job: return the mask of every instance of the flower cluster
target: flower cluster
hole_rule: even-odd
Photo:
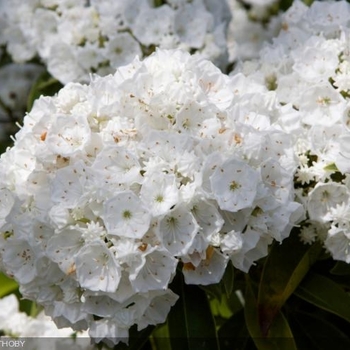
[[[298,190],[300,200],[308,211],[308,219],[302,229],[301,236],[304,241],[310,243],[317,239],[321,239],[334,258],[350,263],[350,186],[349,178],[350,165],[350,130],[349,126],[350,68],[350,4],[345,1],[333,2],[314,2],[309,8],[300,1],[295,1],[292,6],[282,17],[282,30],[272,43],[263,48],[257,61],[244,64],[240,67],[250,79],[259,83],[263,83],[270,88],[275,100],[288,111],[277,123],[292,136],[295,152],[299,159],[299,165],[294,183]]]
[[[149,325],[164,322],[171,307],[178,298],[168,287],[179,265],[188,284],[212,284],[220,281],[229,260],[239,269],[246,272],[254,261],[267,254],[267,247],[274,239],[281,242],[302,216],[302,206],[294,201],[293,174],[297,166],[290,138],[276,123],[280,110],[273,111],[269,92],[264,85],[250,82],[241,73],[229,78],[210,62],[182,51],[158,50],[143,61],[135,60],[112,75],[101,77],[95,76],[89,85],[69,83],[54,97],[41,97],[24,120],[23,128],[17,133],[14,146],[2,155],[0,163],[1,192],[0,197],[0,259],[3,269],[18,281],[24,297],[39,302],[59,326],[70,326],[77,330],[89,328],[89,335],[97,340],[108,339],[113,342],[127,339],[129,328],[136,323],[139,330]]]
[[[89,72],[105,75],[114,72],[117,67],[127,64],[137,55],[141,57],[150,53],[157,47],[166,49],[179,48],[193,52],[210,59],[218,66],[226,68],[228,57],[226,42],[226,29],[231,16],[225,0],[169,0],[156,6],[157,1],[139,0],[93,0],[65,1],[53,0],[1,1],[0,8],[0,45],[5,44],[8,52],[16,62],[26,62],[37,55],[45,64],[50,74],[64,84],[74,81],[89,82]]]

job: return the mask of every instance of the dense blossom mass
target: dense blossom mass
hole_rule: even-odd
[[[106,75],[114,72],[116,68],[132,61],[136,55],[140,57],[147,55],[157,47],[168,49],[178,48],[196,53],[211,60],[221,68],[225,68],[228,62],[228,56],[226,40],[226,31],[231,15],[225,0],[169,0],[158,6],[157,1],[141,0],[80,0],[76,1],[66,0],[12,0],[0,2],[0,44],[6,45],[7,51],[16,62],[25,62],[37,56],[44,62],[52,76],[65,84],[72,81],[89,82],[89,72],[94,72],[100,75]]]
[[[250,81],[266,85],[271,91],[274,101],[288,111],[278,121],[282,128],[292,136],[295,154],[299,157],[299,166],[296,174],[295,183],[299,199],[307,209],[308,217],[301,230],[301,238],[306,242],[310,243],[317,239],[324,241],[326,247],[335,259],[350,262],[350,183],[349,179],[350,163],[350,131],[349,127],[350,67],[350,4],[345,1],[333,2],[314,2],[309,8],[300,1],[295,1],[292,6],[282,17],[282,29],[279,35],[273,39],[273,43],[265,45],[256,61],[243,63],[237,70],[244,73]]]
[[[127,341],[130,327],[136,325],[138,330],[163,322],[179,297],[169,288],[175,274],[181,271],[187,284],[208,285],[220,282],[228,263],[246,273],[258,259],[267,255],[269,246],[273,241],[282,242],[297,225],[303,243],[321,241],[334,259],[350,262],[350,4],[345,1],[314,2],[310,7],[298,0],[283,14],[273,12],[274,0],[212,1],[208,0],[128,1],[14,0],[0,3],[0,44],[12,58],[20,63],[39,57],[54,77],[66,84],[54,97],[40,97],[26,116],[11,148],[2,155],[0,161],[0,269],[18,281],[23,296],[42,305],[58,326],[89,331],[90,337],[113,344]],[[18,90],[12,76],[20,66],[11,63],[0,70],[0,76],[14,84],[0,86],[1,115],[18,108],[29,88],[29,82],[42,71],[36,65],[21,66],[26,77]],[[224,75],[221,69],[234,62],[232,74]],[[230,16],[229,5],[235,20],[228,28]],[[18,306],[7,304],[11,310]]]
[[[24,125],[15,137],[15,145],[3,154],[0,163],[1,192],[0,253],[2,268],[19,282],[22,295],[41,304],[59,326],[70,326],[77,330],[89,328],[90,337],[116,342],[127,339],[129,328],[136,323],[139,331],[148,325],[164,322],[171,307],[178,298],[169,288],[177,267],[181,266],[186,283],[206,285],[219,282],[229,260],[240,270],[247,271],[256,260],[267,254],[267,247],[273,240],[282,241],[302,216],[302,206],[294,201],[293,176],[297,166],[292,140],[277,123],[285,108],[272,108],[271,94],[263,84],[252,83],[240,73],[229,78],[210,62],[182,51],[159,50],[143,61],[135,60],[112,75],[101,77],[95,76],[89,85],[69,83],[54,97],[41,97],[24,120]]]

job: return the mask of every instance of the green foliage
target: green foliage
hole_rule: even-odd
[[[0,274],[0,298],[1,298],[17,290],[18,289],[18,285],[17,284],[14,280],[1,273]]]
[[[185,284],[182,276],[179,272],[175,277],[171,287],[180,298],[170,312],[168,318],[169,331],[170,341],[172,349],[193,350],[215,350],[219,348],[215,323],[210,307],[208,298],[204,290],[197,286]]]
[[[322,317],[316,315],[312,313],[302,312],[298,312],[293,315],[295,326],[298,330],[297,344],[300,349],[311,349],[327,350],[350,349],[350,341],[347,335],[336,327],[330,322]]]
[[[259,313],[259,309],[256,290],[247,277],[246,297],[245,316],[248,329],[250,334],[253,339],[255,344],[259,350],[278,350],[282,349],[287,350],[297,350],[293,335],[287,320],[280,310],[274,313],[274,317],[269,323],[268,329],[262,327]]]
[[[318,243],[311,246],[302,244],[297,233],[292,231],[291,235],[281,245],[276,242],[273,246],[265,263],[261,278],[257,303],[258,305],[259,321],[262,332],[265,335],[268,331],[275,318],[286,301],[294,291],[309,270],[322,248]]]
[[[350,295],[336,283],[324,276],[314,273],[310,273],[307,278],[301,283],[295,292],[297,296],[318,307],[339,316],[350,323]]]

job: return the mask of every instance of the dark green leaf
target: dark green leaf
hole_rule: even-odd
[[[13,63],[13,62],[10,55],[9,55],[5,49],[3,51],[2,48],[0,48],[0,67],[2,67],[8,64]]]
[[[306,245],[301,242],[297,233],[292,232],[291,236],[284,240],[282,244],[274,244],[265,262],[259,288],[258,300],[259,318],[260,326],[263,334],[267,334],[270,326],[274,318],[291,294],[292,294],[309,270],[311,265],[315,262],[317,257],[322,250],[321,244],[317,243],[310,245]]]
[[[245,309],[245,317],[248,330],[258,350],[297,350],[294,338],[287,321],[281,311],[276,314],[266,334],[263,334],[259,323],[256,292],[247,278],[247,286],[245,298],[246,302]]]
[[[234,314],[243,308],[242,299],[243,299],[243,295],[242,294],[242,298],[239,298],[237,293],[240,293],[240,291],[236,291],[238,292],[231,293],[231,295],[227,302],[229,307],[233,314]]]
[[[27,111],[31,110],[35,100],[39,98],[41,95],[48,96],[52,96],[60,90],[63,86],[60,82],[52,77],[48,72],[43,72],[39,77],[35,83],[32,87],[29,94],[27,102]]]
[[[154,7],[159,7],[163,5],[164,5],[165,2],[162,0],[154,0]]]
[[[222,326],[219,330],[218,333],[220,345],[220,350],[245,349],[245,348],[249,341],[250,337],[248,330],[245,323],[244,312],[243,308],[235,314],[225,323]]]
[[[213,298],[220,300],[222,295],[222,290],[220,282],[215,284],[203,286],[199,286],[199,288],[200,288]]]
[[[281,0],[280,3],[280,8],[282,11],[286,11],[293,3],[293,0]]]
[[[293,319],[299,324],[300,328],[299,329],[304,333],[297,338],[297,343],[303,341],[304,343],[308,342],[309,344],[308,349],[327,350],[331,349],[336,350],[350,349],[350,340],[349,335],[344,334],[341,330],[337,329],[333,324],[322,318],[314,315],[302,312],[298,312],[293,315]]]
[[[234,285],[234,268],[231,261],[229,261],[226,267],[225,272],[223,276],[222,281],[227,298],[231,298],[230,297],[233,291]]]
[[[0,274],[0,298],[1,298],[14,291],[17,289],[18,289],[18,284],[12,279],[1,273]]]
[[[295,295],[304,300],[318,307],[334,314],[350,322],[350,297],[339,285],[328,278],[318,274],[310,273],[308,275],[295,291]]]
[[[335,275],[345,276],[346,275],[350,275],[350,264],[347,263],[342,261],[337,261],[335,265],[331,270],[330,272]]]
[[[202,289],[197,286],[185,284],[181,273],[177,273],[170,287],[180,298],[172,308],[168,316],[168,322],[170,341],[173,350],[181,349],[182,350],[212,350],[219,349],[215,323],[211,311],[207,295]]]

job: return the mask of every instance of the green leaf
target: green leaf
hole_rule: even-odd
[[[309,270],[311,265],[315,262],[317,257],[322,250],[322,246],[318,243],[311,245],[306,245],[301,242],[297,233],[293,231],[291,235],[280,244],[274,244],[265,262],[259,288],[258,300],[259,318],[259,322],[263,335],[267,333],[274,319],[285,302],[297,287]]]
[[[212,350],[219,349],[216,328],[206,292],[197,286],[185,284],[181,273],[177,273],[170,287],[180,298],[172,308],[168,316],[168,322],[170,341],[173,350]]]
[[[257,299],[255,290],[247,277],[247,283],[245,299],[246,301],[245,310],[245,317],[248,330],[258,350],[297,350],[296,344],[288,322],[280,310],[278,311],[270,325],[268,331],[263,335],[259,322]]]
[[[42,95],[48,96],[52,96],[60,90],[63,86],[60,82],[51,76],[48,72],[45,72],[41,74],[37,80],[33,85],[29,93],[29,95],[27,101],[27,111],[31,110],[35,100],[39,98]]]
[[[347,263],[342,261],[337,261],[333,268],[329,271],[334,275],[336,275],[343,276],[350,275],[350,264]]]
[[[215,284],[208,285],[202,286],[202,285],[198,287],[200,288],[207,293],[210,297],[220,300],[222,295],[222,290],[220,282]]]
[[[233,314],[234,314],[243,308],[244,299],[242,302],[243,296],[243,294],[241,299],[238,295],[239,292],[241,295],[241,291],[239,290],[238,290],[233,293],[231,293],[231,295],[227,302],[229,307]]]
[[[218,332],[219,339],[220,345],[220,350],[244,349],[249,341],[250,337],[248,330],[245,323],[244,314],[244,310],[242,309],[235,314],[226,322],[221,326]]]
[[[158,325],[151,335],[151,341],[153,350],[172,350],[169,335],[168,323],[165,323],[161,325]]]
[[[164,5],[165,2],[162,0],[154,0],[154,7],[159,7],[163,5]]]
[[[328,278],[318,274],[310,273],[295,291],[295,295],[304,300],[318,307],[336,315],[350,322],[350,297],[339,285]]]
[[[303,333],[300,337],[300,341],[309,342],[308,349],[327,350],[331,349],[336,350],[350,349],[350,338],[340,330],[331,323],[327,321],[321,317],[317,317],[312,314],[301,312],[297,312],[293,315],[293,319],[299,324],[299,328]]]
[[[224,293],[220,299],[215,298],[211,299],[210,300],[210,306],[212,311],[212,315],[221,317],[227,319],[231,317],[233,313],[228,303],[228,299]]]
[[[293,3],[293,0],[281,0],[280,3],[280,8],[282,11],[286,11]]]
[[[12,279],[11,279],[4,274],[2,273],[0,273],[0,298],[1,298],[13,292],[18,289],[18,284]]]
[[[333,163],[326,165],[324,168],[324,170],[328,171],[339,172],[339,171],[335,163]]]
[[[224,275],[223,274],[222,282],[227,298],[230,298],[234,288],[234,269],[233,265],[231,261],[229,261],[226,267]]]

